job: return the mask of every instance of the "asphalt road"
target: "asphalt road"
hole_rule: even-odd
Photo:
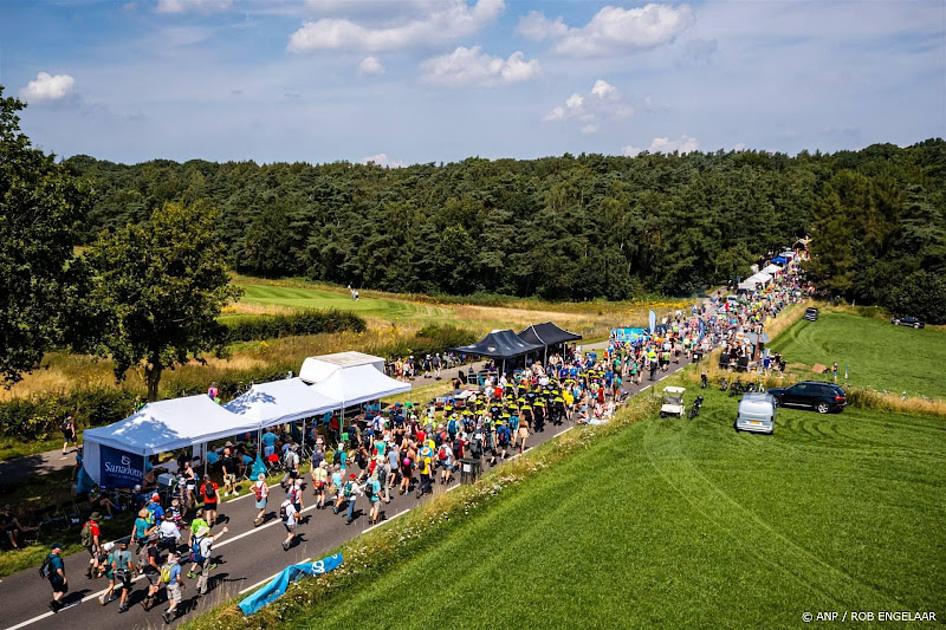
[[[341,544],[372,528],[367,525],[367,500],[360,496],[354,522],[346,526],[344,514],[333,515],[330,509],[318,510],[308,505],[314,500],[309,491],[303,511],[304,521],[298,529],[302,539],[286,553],[280,547],[286,533],[275,513],[285,494],[277,486],[272,492],[269,504],[273,511],[266,522],[256,529],[251,525],[256,512],[250,494],[221,505],[220,513],[228,518],[229,531],[214,548],[221,565],[213,572],[208,594],[202,598],[195,597],[196,580],[187,580],[181,609],[185,611],[178,620],[193,617],[195,613],[226,601],[263,583],[290,564],[321,557]],[[40,578],[35,567],[0,580],[0,608],[3,627],[9,630],[25,628],[120,630],[164,626],[160,615],[167,606],[164,601],[147,613],[138,604],[145,596],[147,584],[143,577],[136,581],[130,599],[132,605],[126,613],[119,614],[117,600],[102,608],[96,599],[105,589],[104,579],[92,581],[84,577],[87,555],[77,554],[64,559],[70,590],[66,599],[67,607],[55,615],[49,610],[50,592],[48,582]],[[426,496],[419,500],[412,494],[395,497],[385,508],[387,521],[394,519],[431,498]],[[574,423],[566,423],[560,426],[547,425],[544,432],[529,437],[528,446],[537,446],[572,428]],[[658,384],[649,382],[646,377],[641,385],[625,385],[625,391],[636,394]],[[658,373],[659,381],[683,367],[687,362],[681,357],[681,364],[672,364],[669,373]],[[435,485],[434,497],[457,486]]]

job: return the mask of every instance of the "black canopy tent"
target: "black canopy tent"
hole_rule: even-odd
[[[504,372],[506,361],[533,352],[541,351],[544,346],[525,341],[517,336],[512,330],[497,330],[489,333],[483,339],[476,343],[455,348],[458,352],[502,360]]]
[[[582,336],[563,329],[551,322],[546,322],[532,325],[520,332],[518,335],[524,341],[544,347],[546,356],[549,347],[559,345],[568,342],[581,340]],[[548,359],[545,355],[543,363]]]

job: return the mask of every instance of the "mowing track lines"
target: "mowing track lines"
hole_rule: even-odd
[[[831,565],[802,547],[765,522],[753,511],[745,507],[701,472],[696,464],[687,456],[682,447],[675,449],[678,456],[658,463],[653,450],[653,436],[655,425],[652,421],[645,432],[642,444],[651,464],[668,484],[696,511],[730,538],[734,545],[744,549],[761,562],[790,575],[802,585],[837,603],[839,607],[866,600],[862,590],[867,590],[880,597],[891,610],[907,610],[891,596]],[[742,515],[741,523],[754,522],[760,529],[742,527],[726,524],[732,520],[729,513],[734,510]],[[825,576],[814,583],[811,578],[811,571],[800,570],[807,564],[812,569],[820,567]],[[671,438],[679,444],[684,433],[681,429]],[[773,544],[773,537],[784,543],[781,548]],[[844,583],[843,590],[837,593],[840,583]],[[732,510],[723,509],[726,503]],[[790,554],[795,558],[786,558]]]

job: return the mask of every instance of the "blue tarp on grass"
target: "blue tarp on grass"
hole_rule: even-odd
[[[290,584],[304,576],[319,575],[333,570],[342,564],[343,558],[341,552],[314,562],[307,562],[288,566],[277,576],[241,601],[238,606],[245,615],[251,615],[280,598],[286,591]]]

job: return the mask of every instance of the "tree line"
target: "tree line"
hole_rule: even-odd
[[[464,294],[481,292],[557,299],[626,298],[645,291],[684,296],[739,277],[761,255],[810,233],[816,258],[812,271],[820,286],[836,297],[891,306],[905,300],[894,291],[907,276],[933,290],[946,269],[946,142],[935,138],[906,148],[877,144],[858,151],[790,155],[751,151],[621,157],[586,155],[524,160],[472,158],[447,165],[424,164],[396,169],[342,162],[330,164],[226,162],[156,160],[129,166],[78,155],[65,161],[65,167],[96,190],[84,236],[142,221],[166,202],[194,203],[203,199],[221,212],[217,230],[235,270],[261,276],[302,276],[340,284],[402,292]]]
[[[685,296],[745,275],[748,264],[806,234],[812,235],[810,275],[826,295],[908,311],[934,323],[946,321],[946,141],[934,138],[905,148],[887,144],[829,154],[803,152],[797,155],[749,151],[618,157],[591,154],[526,160],[470,158],[453,164],[422,164],[396,169],[342,162],[332,164],[227,162],[155,160],[130,166],[79,155],[60,162],[33,147],[18,125],[23,102],[3,97],[0,89],[0,293],[9,297],[0,304],[0,374],[8,384],[39,362],[46,348],[65,345],[114,358],[118,378],[130,367],[142,367],[153,397],[162,372],[189,358],[225,351],[226,331],[216,318],[223,306],[239,295],[229,282],[230,269],[263,276],[297,276],[388,291],[452,295],[482,293],[578,300],[597,298],[622,299],[646,292]]]

